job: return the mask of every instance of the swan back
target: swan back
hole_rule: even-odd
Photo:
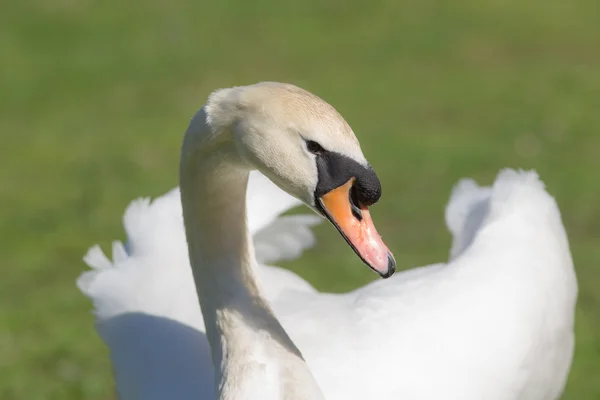
[[[573,321],[577,287],[565,232],[556,202],[547,192],[535,172],[505,170],[500,173],[492,186],[483,188],[472,181],[462,181],[456,185],[446,209],[446,219],[457,249],[450,262],[411,270],[342,295],[318,294],[306,283],[303,293],[277,295],[286,288],[272,289],[273,284],[287,279],[288,270],[265,267],[258,268],[259,280],[273,283],[266,286],[266,297],[273,302],[276,314],[304,355],[327,398],[432,399],[531,399],[542,400],[559,398],[567,376],[573,349]],[[212,366],[199,308],[193,314],[189,309],[197,304],[194,287],[184,289],[168,282],[175,279],[181,286],[192,281],[188,261],[181,265],[148,257],[130,257],[124,248],[117,246],[115,261],[92,249],[88,262],[97,265],[91,272],[96,278],[87,289],[99,315],[115,315],[110,318],[99,318],[98,331],[110,349],[118,388],[122,399],[214,399]],[[309,223],[299,223],[304,217],[314,221],[313,216],[275,217],[254,234],[257,253],[270,262],[314,242]],[[381,384],[382,372],[393,370],[405,379]],[[294,242],[295,237],[302,245],[277,253],[277,246]],[[248,212],[252,220],[254,203],[248,201]],[[179,273],[174,278],[169,271],[184,271],[190,279]],[[138,299],[134,291],[147,293]],[[248,192],[255,190],[251,181]]]

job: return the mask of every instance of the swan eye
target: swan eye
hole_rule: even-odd
[[[325,149],[318,143],[314,141],[310,140],[306,140],[306,146],[309,152],[310,152],[317,155],[320,154],[325,153]]]

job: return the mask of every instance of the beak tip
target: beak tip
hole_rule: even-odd
[[[384,279],[386,279],[390,277],[395,273],[396,269],[396,262],[393,256],[389,251],[387,254],[387,259],[388,263],[387,268],[385,272],[380,273],[380,276]]]

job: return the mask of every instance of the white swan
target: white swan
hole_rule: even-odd
[[[501,171],[492,188],[481,188],[472,181],[463,181],[456,187],[446,210],[446,222],[454,237],[450,262],[411,270],[342,295],[319,294],[311,288],[283,289],[268,297],[279,320],[305,358],[326,399],[529,399],[557,399],[562,392],[571,363],[573,347],[573,322],[577,288],[568,242],[557,207],[534,172]],[[145,249],[148,260],[117,261],[112,268],[102,268],[80,278],[80,288],[93,300],[98,316],[98,331],[110,349],[121,399],[213,398],[211,364],[206,341],[185,252],[155,258],[156,247],[149,246]],[[259,133],[295,128],[323,146],[310,145],[318,165],[332,151],[344,152],[355,146],[353,137],[330,134],[344,124],[340,116],[305,92],[286,85],[264,84],[216,93],[223,107],[222,120],[208,122],[238,127],[245,135],[244,149],[260,150]],[[251,161],[285,189],[296,174],[306,176],[307,163],[294,159],[294,166],[275,158],[279,176],[255,160]],[[270,136],[266,141],[280,141],[283,156],[303,146]],[[309,101],[291,104],[292,109],[282,110],[279,105],[290,105],[288,90]],[[253,112],[265,113],[272,118],[257,126]],[[100,254],[96,249],[88,258],[88,264],[99,264]],[[205,117],[193,119],[190,130],[197,131]],[[306,194],[291,188],[290,192],[312,205]],[[164,278],[174,265],[180,277]],[[183,232],[180,218],[174,217],[176,231]],[[360,150],[346,155],[360,161]],[[155,245],[162,240],[158,231]],[[240,109],[249,114],[239,117]],[[237,117],[226,118],[229,112]],[[153,268],[141,266],[145,262]]]

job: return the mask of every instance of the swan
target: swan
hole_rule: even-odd
[[[349,126],[336,110],[319,98],[291,85],[263,83],[248,91],[243,88],[223,89],[212,94],[207,103],[192,120],[184,137],[180,165],[180,197],[192,274],[202,311],[207,339],[210,345],[217,398],[319,399],[323,396],[300,352],[275,317],[255,278],[255,258],[247,227],[245,199],[250,170],[258,169],[281,187],[328,218],[364,263],[385,278],[395,273],[395,260],[375,229],[367,207],[378,201],[381,193],[380,181],[362,154],[360,147]],[[282,114],[295,112],[300,106],[310,113],[293,125]],[[337,147],[339,152],[326,153],[317,141]],[[288,98],[282,103],[275,97],[267,96],[271,91]],[[330,124],[325,127],[320,124],[323,116],[329,116]]]
[[[327,399],[434,399],[546,400],[559,398],[566,382],[574,348],[574,311],[577,295],[577,284],[568,242],[558,207],[535,172],[507,170],[500,171],[491,187],[481,187],[471,179],[461,180],[454,188],[446,208],[446,224],[453,237],[449,261],[404,271],[344,294],[319,293],[310,286],[281,287],[265,295],[275,315],[308,364],[296,366],[317,382],[311,385]],[[180,209],[175,208],[167,231],[143,229],[137,234],[157,236],[135,258],[121,249],[111,263],[95,246],[85,260],[90,265],[106,264],[81,275],[78,286],[94,303],[99,334],[110,350],[118,389],[121,399],[215,398],[212,365],[209,352],[210,330],[203,325],[185,244],[176,244],[173,252],[160,250],[161,242],[172,237],[171,231],[179,231],[177,241],[186,242]],[[334,156],[352,165],[339,170],[352,171],[356,163],[367,168],[357,141],[342,117],[316,96],[288,84],[264,83],[214,92],[205,107],[192,119],[184,145],[193,155],[199,148],[186,145],[194,132],[216,147],[231,145],[241,168],[256,167],[280,187],[330,219],[351,244],[358,237],[344,233],[360,215],[371,224],[367,209],[354,210],[358,202],[352,188],[350,203],[338,210],[329,198],[323,211],[313,197],[329,189],[338,202],[348,198],[348,176],[319,191],[319,181],[328,176],[322,169],[330,167],[336,179]],[[375,240],[376,254],[358,255],[382,276],[391,275],[393,263],[386,270],[387,247]],[[218,197],[196,202],[197,212],[227,198]],[[265,266],[255,268],[265,291],[277,282],[259,273]],[[290,185],[302,178],[312,181],[311,192],[305,185]],[[242,197],[245,184],[231,177],[237,188]],[[130,242],[136,242],[130,229],[124,221]],[[200,296],[206,287],[197,281]],[[277,358],[269,360],[277,368]]]

